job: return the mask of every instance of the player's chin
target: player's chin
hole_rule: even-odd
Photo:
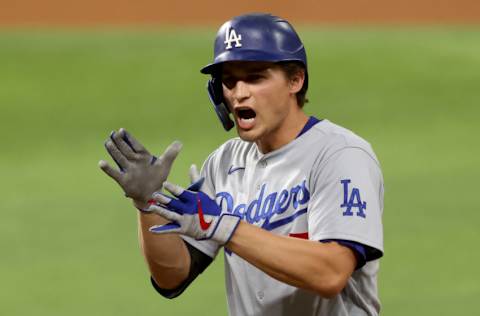
[[[243,141],[251,142],[255,142],[259,138],[259,134],[257,130],[256,129],[252,129],[246,130],[241,128],[237,126],[236,125],[238,137],[239,136]]]

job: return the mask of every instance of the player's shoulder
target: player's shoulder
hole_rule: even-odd
[[[332,122],[326,119],[313,126],[312,130],[316,132],[322,141],[326,141],[328,145],[348,146],[370,147],[370,144],[364,139],[352,131],[346,128]]]
[[[377,158],[370,143],[366,140],[352,131],[346,128],[332,122],[326,119],[325,119],[312,127],[310,136],[326,158],[343,150],[356,149],[364,152],[373,159],[378,162]]]
[[[236,160],[244,158],[248,156],[255,148],[255,144],[252,142],[247,142],[242,140],[238,137],[234,138],[230,139],[225,142],[221,145],[211,154],[211,159],[217,160],[217,164],[218,163],[223,160],[228,161]]]
[[[215,155],[236,154],[237,154],[251,150],[254,143],[244,141],[238,137],[235,137],[230,139],[226,141],[218,147],[215,151]]]
[[[217,150],[222,151],[236,151],[249,150],[254,144],[255,143],[245,141],[243,140],[239,137],[235,137],[230,139],[225,142],[220,146],[219,146]]]

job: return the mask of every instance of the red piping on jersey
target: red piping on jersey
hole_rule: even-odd
[[[303,239],[307,239],[309,238],[308,233],[309,232],[306,232],[302,233],[292,233],[288,235],[291,237]]]

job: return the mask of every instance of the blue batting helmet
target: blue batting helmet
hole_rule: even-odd
[[[238,16],[223,24],[220,28],[215,39],[214,50],[214,58],[213,62],[202,68],[201,72],[205,74],[211,74],[212,78],[208,83],[207,87],[210,99],[214,106],[216,112],[226,130],[231,129],[234,125],[233,121],[230,119],[228,107],[223,103],[223,95],[220,75],[222,63],[232,61],[292,62],[300,62],[305,68],[305,81],[304,86],[308,86],[307,62],[306,53],[302,42],[295,30],[287,21],[279,17],[268,14],[255,13]]]

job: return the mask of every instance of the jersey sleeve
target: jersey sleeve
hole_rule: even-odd
[[[361,148],[353,147],[347,147],[336,152],[314,170],[310,181],[311,199],[308,214],[308,229],[311,240],[343,240],[355,242],[366,246],[366,261],[375,260],[383,255],[383,228],[382,224],[383,202],[383,179],[378,162],[373,154]]]
[[[200,174],[205,180],[201,188],[201,190],[212,198],[215,198],[216,193],[214,179],[215,179],[216,165],[216,156],[217,150],[208,156],[202,167]],[[220,247],[217,243],[212,240],[196,240],[188,236],[182,235],[181,236],[182,239],[189,244],[202,252],[212,258],[215,258],[217,254]]]

